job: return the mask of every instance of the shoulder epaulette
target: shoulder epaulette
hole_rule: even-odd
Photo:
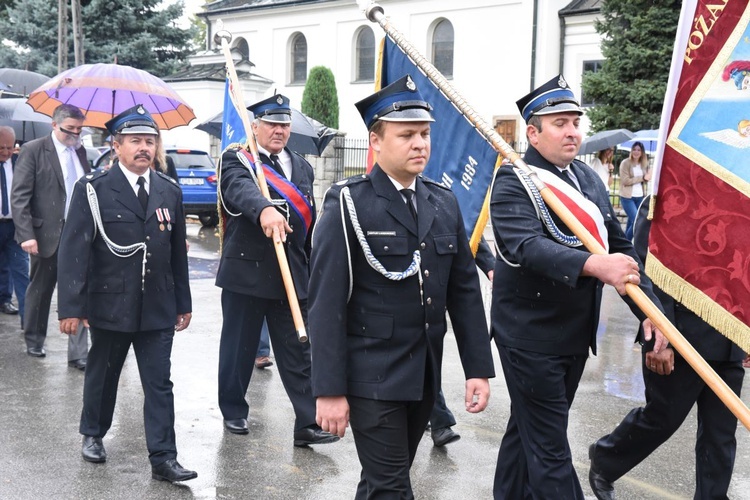
[[[170,176],[160,171],[155,171],[157,175],[168,181],[172,184],[179,189],[179,186],[176,180]]]
[[[86,173],[83,177],[86,181],[91,182],[108,174],[109,170],[101,169],[96,169],[87,174]]]
[[[334,184],[337,186],[341,186],[352,185],[357,184],[366,180],[370,177],[366,174],[361,174],[344,179],[339,181]]]
[[[422,175],[420,175],[420,177],[424,183],[436,186],[446,190],[450,191],[451,189],[443,184],[436,181],[432,179]]]

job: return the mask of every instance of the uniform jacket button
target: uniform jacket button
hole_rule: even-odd
[[[383,247],[384,251],[389,251],[389,245],[388,247],[387,245]]]
[[[420,245],[420,249],[424,250],[426,247],[426,245],[423,241]]]
[[[426,300],[426,302],[429,306],[430,304],[431,306],[432,300],[429,296]]]
[[[425,270],[424,273],[424,275],[426,278],[430,276],[430,274],[429,270]]]

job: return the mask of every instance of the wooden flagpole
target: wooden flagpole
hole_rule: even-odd
[[[263,170],[262,163],[260,159],[254,134],[249,117],[242,98],[239,81],[229,47],[232,36],[228,31],[220,30],[214,36],[214,41],[220,44],[225,58],[227,71],[230,82],[230,89],[234,102],[238,104],[237,109],[246,132],[247,142],[253,161],[258,182],[261,192],[266,198],[270,199],[270,194]],[[306,342],[308,338],[292,277],[282,240],[280,235],[274,233],[273,240],[275,250],[292,315],[297,336],[300,342]]]

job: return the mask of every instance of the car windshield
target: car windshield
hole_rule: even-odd
[[[168,151],[167,154],[174,160],[176,168],[208,168],[212,169],[215,168],[213,163],[209,155],[205,153],[197,152]]]

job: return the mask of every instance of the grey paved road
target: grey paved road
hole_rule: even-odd
[[[66,339],[53,331],[57,321],[51,321],[45,360],[26,356],[17,318],[0,314],[0,499],[310,499],[331,500],[352,498],[360,471],[352,438],[348,435],[339,443],[301,450],[292,446],[293,414],[275,368],[255,372],[248,395],[251,406],[251,433],[244,437],[224,433],[216,395],[218,346],[221,322],[220,295],[211,278],[216,271],[217,245],[214,232],[189,225],[194,319],[189,329],[176,337],[172,359],[179,461],[200,473],[198,479],[176,486],[151,480],[142,424],[142,395],[134,355],[128,356],[121,379],[114,424],[104,441],[109,457],[104,465],[92,465],[80,459],[80,437],[77,431],[81,405],[82,374],[66,366]],[[455,411],[462,440],[436,450],[426,434],[411,473],[416,497],[430,499],[490,499],[496,453],[510,409],[503,376],[493,379],[490,407],[480,416],[462,412],[463,378],[453,337],[449,332],[446,351],[444,388],[449,406]],[[606,289],[600,332],[600,355],[590,359],[571,414],[569,434],[575,465],[589,499],[587,445],[613,428],[631,408],[643,403],[639,353],[631,344],[636,322],[612,289]],[[694,466],[693,450],[696,427],[694,413],[681,430],[661,449],[616,484],[619,499],[679,499],[692,497]],[[750,432],[739,427],[737,460],[730,498],[750,500]]]

